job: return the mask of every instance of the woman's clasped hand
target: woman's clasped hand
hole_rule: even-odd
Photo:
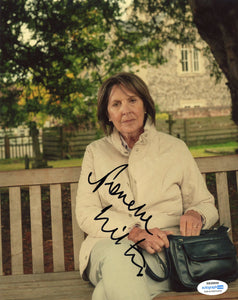
[[[157,228],[150,229],[149,232],[144,229],[142,229],[138,227],[134,227],[131,231],[128,237],[128,239],[132,240],[135,243],[139,242],[137,241],[143,240],[143,241],[139,243],[139,246],[147,251],[148,253],[153,254],[157,252],[161,252],[165,246],[167,249],[169,246],[169,241],[167,237],[167,235],[172,234],[174,233],[171,231],[164,231]]]

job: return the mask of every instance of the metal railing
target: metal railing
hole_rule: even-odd
[[[32,140],[30,136],[23,136],[25,135],[18,136],[7,136],[7,135],[4,137],[0,137],[0,159],[13,158],[22,158],[26,156],[26,155],[30,158],[34,156],[33,149]],[[42,153],[42,138],[40,135],[39,139],[40,143],[41,151]]]

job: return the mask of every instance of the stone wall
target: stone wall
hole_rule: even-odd
[[[166,51],[167,51],[168,62],[157,67],[148,67],[144,70],[140,70],[139,75],[145,80],[148,85],[154,101],[158,104],[160,111],[165,112],[173,112],[179,109],[183,109],[190,106],[190,110],[195,110],[199,107],[215,108],[230,107],[231,103],[230,94],[224,78],[220,84],[215,84],[215,79],[211,77],[206,66],[206,59],[200,54],[200,73],[187,73],[185,74],[181,72],[180,53],[179,46],[169,45]],[[205,112],[205,110],[201,110],[201,112]]]
[[[221,106],[217,107],[201,107],[190,109],[192,108],[181,108],[175,111],[171,111],[170,113],[173,117],[175,119],[187,119],[191,118],[210,117],[227,116],[231,115],[231,106]]]

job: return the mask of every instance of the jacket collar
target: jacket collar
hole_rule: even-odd
[[[117,129],[114,127],[112,134],[108,136],[108,140],[122,155],[129,156],[130,152],[130,151],[126,149],[122,142],[121,136]],[[152,124],[151,120],[148,119],[144,127],[144,132],[140,135],[139,139],[136,143],[137,145],[140,144],[147,144],[150,139],[151,139],[153,134],[156,130],[154,125]]]

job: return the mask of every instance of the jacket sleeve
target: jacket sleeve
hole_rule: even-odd
[[[92,173],[91,180],[95,181],[95,176],[93,159],[93,155],[89,145],[86,149],[82,165],[82,168],[79,180],[77,193],[76,200],[76,215],[77,221],[81,230],[92,237],[100,237],[105,238],[113,236],[113,237],[117,238],[129,232],[138,222],[131,216],[125,212],[115,211],[112,207],[107,209],[104,206],[103,208],[98,191],[94,192],[93,191],[88,182],[88,176],[91,171]],[[102,209],[106,209],[103,213]]]
[[[204,179],[201,174],[199,169],[195,161],[186,145],[184,145],[184,149],[183,169],[183,175],[181,183],[181,189],[183,200],[183,208],[185,214],[189,210],[193,210],[198,212],[202,216],[203,220],[203,228],[210,228],[218,219],[218,213],[214,203],[214,198],[208,190]]]

